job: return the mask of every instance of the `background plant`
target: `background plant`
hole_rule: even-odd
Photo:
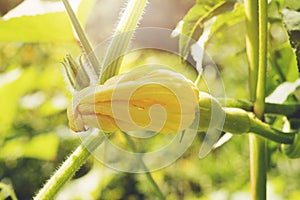
[[[65,111],[69,96],[64,83],[59,64],[67,50],[74,55],[78,55],[80,50],[77,46],[70,26],[66,26],[69,22],[66,15],[61,12],[47,14],[31,17],[22,17],[0,22],[1,30],[0,38],[2,42],[1,60],[2,82],[0,90],[1,124],[1,181],[13,185],[19,199],[29,199],[59,163],[79,142],[75,136],[67,133]],[[244,160],[248,157],[247,140],[246,136],[234,137],[226,144],[212,152],[208,157],[203,160],[197,159],[198,149],[201,143],[201,134],[184,156],[166,170],[157,171],[152,174],[164,194],[169,198],[216,198],[216,194],[232,199],[238,195],[246,195],[249,191],[249,164]],[[218,4],[214,1],[197,1],[197,7],[209,8],[203,14],[212,13],[200,23],[209,30],[209,34],[204,46],[217,64],[222,74],[228,97],[249,99],[248,89],[248,74],[245,42],[245,19],[243,3],[237,2],[225,4],[233,6],[226,13],[212,12],[210,8]],[[299,59],[299,48],[297,34],[299,30],[297,24],[299,5],[298,1],[271,1],[268,7],[269,33],[269,52],[266,96],[270,94],[282,83],[287,81],[292,82],[298,80],[297,58]],[[78,196],[85,198],[89,191],[93,198],[127,198],[134,197],[138,198],[151,197],[152,191],[145,180],[145,176],[119,173],[107,169],[91,160],[79,171],[77,175],[61,192],[58,197],[65,195],[71,198]],[[291,199],[296,199],[299,189],[297,178],[299,174],[299,161],[289,159],[280,152],[280,145],[268,141],[268,167],[270,190],[269,194]],[[291,127],[298,129],[297,116],[266,115],[266,121],[279,129]],[[286,95],[285,103],[298,103],[297,81],[293,85],[294,90],[285,94],[281,92],[281,96]],[[189,15],[198,19],[203,15],[196,8],[192,8],[184,19],[189,19]],[[148,57],[154,56],[150,52],[137,54],[142,57],[134,62],[138,63],[147,62]],[[204,70],[204,74],[210,74],[211,84],[219,78],[212,71]],[[72,194],[77,187],[85,188],[86,184],[90,186],[77,194]],[[27,24],[37,27],[33,35],[29,30]],[[168,55],[160,54],[156,59],[167,59]],[[209,63],[204,59],[203,63],[204,68],[209,69]],[[90,180],[96,176],[101,178],[101,182]],[[10,27],[16,27],[24,34],[20,34]],[[209,28],[209,20],[214,20],[213,24]],[[47,19],[48,25],[46,31],[44,25]],[[225,163],[221,167],[216,163]],[[268,100],[276,101],[271,96]],[[170,63],[178,61],[170,59]],[[132,65],[136,64],[127,62]]]

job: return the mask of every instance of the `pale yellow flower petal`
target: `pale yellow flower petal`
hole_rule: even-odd
[[[89,126],[99,128],[106,132],[113,132],[119,130],[128,131],[145,130],[154,131],[162,133],[177,132],[185,129],[190,126],[195,118],[196,108],[199,96],[199,92],[197,88],[193,83],[177,73],[167,69],[157,69],[145,68],[116,76],[108,80],[104,85],[92,86],[85,89],[74,95],[73,105],[68,108],[69,127],[75,131],[81,131],[85,130],[85,126]]]

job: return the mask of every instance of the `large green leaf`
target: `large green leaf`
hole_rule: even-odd
[[[236,4],[235,9],[231,12],[229,12],[218,15],[210,30],[210,34],[206,43],[206,50],[219,67],[221,70],[223,80],[227,88],[235,81],[240,82],[236,84],[241,85],[242,79],[247,80],[247,70],[245,71],[247,64],[245,50],[244,22],[245,18],[244,11],[244,7],[240,4]],[[282,23],[282,16],[279,12],[283,5],[279,1],[272,1],[268,8],[268,16],[270,24],[270,38],[269,43],[271,48],[269,48],[270,62],[269,61],[270,67],[267,76],[267,94],[270,94],[277,86],[286,81],[291,82],[295,81],[298,77],[297,64],[295,54],[291,46],[288,42],[288,35]],[[239,91],[232,96],[237,97],[243,92],[237,89],[233,91]],[[293,18],[289,19],[294,22],[300,18]],[[227,95],[231,96],[231,92],[230,90],[227,90]],[[240,71],[242,74],[237,75]]]
[[[180,37],[179,45],[180,53],[185,59],[187,55],[190,47],[193,42],[191,41],[197,41],[203,32],[204,27],[204,23],[213,17],[219,14],[232,10],[233,7],[235,3],[234,1],[218,0],[219,1],[207,0],[205,1],[197,1],[197,2],[189,11],[186,15],[183,20],[183,24]]]
[[[216,31],[211,34],[206,42],[205,46],[205,50],[210,58],[206,59],[204,57],[203,65],[204,71],[209,70],[210,64],[206,60],[211,60],[218,68],[221,74],[221,79],[216,75],[212,77],[214,77],[209,84],[210,87],[218,87],[217,81],[222,81],[225,87],[226,91],[226,96],[234,98],[248,98],[248,91],[244,88],[248,87],[248,67],[247,57],[245,47],[245,36],[246,28],[245,24],[243,20],[240,21],[232,24],[224,24],[219,27]],[[238,85],[240,87],[235,87]]]
[[[67,13],[60,12],[56,13],[50,13],[41,15],[31,16],[24,16],[7,20],[8,21],[2,20],[0,22],[0,42],[12,42],[16,41],[29,42],[69,42],[74,41],[74,38],[70,22],[66,14]]]
[[[75,38],[73,33],[71,24],[66,13],[64,12],[54,12],[42,14],[31,16],[27,16],[26,10],[20,14],[24,16],[15,18],[11,18],[7,20],[0,19],[0,42],[15,42],[13,41],[30,42],[74,42]],[[80,5],[78,9],[78,14],[80,19],[83,24],[85,24],[89,13],[95,0],[82,0]]]
[[[247,65],[247,58],[245,48],[245,30],[246,32],[244,5],[236,3],[233,10],[230,12],[222,13],[216,16],[216,18],[210,28],[208,37],[204,42],[204,46],[205,50],[214,63],[218,68],[222,76],[222,79],[218,78],[210,80],[209,86],[218,90],[217,81],[222,81],[226,88],[226,95],[236,98],[248,98],[248,91],[246,90],[248,82],[247,81],[248,72]],[[203,66],[204,70],[208,70],[209,65],[207,64],[207,60],[210,60],[204,58],[203,62]],[[241,87],[235,87],[235,85],[239,85]]]
[[[232,12],[229,12],[218,15],[210,30],[210,34],[209,35],[208,40],[215,34],[223,29],[225,29],[231,26],[233,26],[242,22],[245,21],[245,15],[244,6],[241,4],[236,4],[236,5]]]

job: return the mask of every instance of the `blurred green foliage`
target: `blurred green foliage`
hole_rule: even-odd
[[[0,48],[2,53],[1,54],[0,99],[0,108],[2,111],[0,114],[0,147],[0,163],[1,167],[0,172],[1,181],[12,183],[20,199],[30,199],[34,193],[59,163],[73,147],[71,146],[62,148],[63,142],[58,134],[59,130],[66,126],[67,121],[65,111],[68,101],[70,95],[66,87],[63,76],[60,62],[65,53],[65,49],[70,49],[67,51],[78,52],[77,46],[71,44],[61,45],[43,44],[1,43]]]
[[[67,127],[66,108],[70,101],[71,95],[64,80],[61,63],[66,53],[79,56],[80,50],[64,13],[52,13],[38,16],[16,18],[6,21],[0,20],[0,181],[13,187],[19,199],[31,199],[33,195],[43,184],[64,159],[80,142],[79,138],[70,132]],[[249,160],[248,143],[247,136],[236,136],[201,160],[197,157],[204,135],[198,135],[194,142],[182,158],[166,168],[153,172],[153,176],[168,199],[246,199],[250,197]],[[237,98],[248,98],[247,80],[248,74],[245,41],[244,8],[242,4],[236,4],[231,12],[223,13],[216,17],[205,45],[208,54],[219,68],[225,87],[227,96]],[[119,172],[107,168],[97,161],[91,158],[77,173],[75,177],[66,185],[58,195],[56,199],[154,199],[153,192],[144,174],[131,174]],[[269,94],[281,83],[298,79],[297,60],[289,40],[291,38],[285,28],[286,21],[282,20],[281,9],[286,8],[293,9],[296,13],[297,1],[293,3],[272,0],[269,8],[270,34],[269,41],[270,53],[267,90]],[[291,160],[279,152],[279,145],[270,142],[268,164],[269,176],[268,181],[269,199],[287,199],[296,200],[299,196],[300,160]],[[135,65],[144,64],[151,60],[162,60],[164,65],[180,66],[177,70],[193,80],[197,77],[195,70],[164,52],[156,53],[149,51],[135,52],[123,59],[128,65],[120,70],[125,71]],[[287,99],[288,102],[299,102],[299,95],[296,89]],[[281,128],[287,120],[283,117],[275,117],[272,122]],[[83,23],[86,19],[88,9],[81,9]],[[218,75],[211,76],[212,82],[220,80]],[[204,68],[210,65],[204,61]],[[93,1],[88,1],[90,7]],[[1,195],[4,189],[0,189]]]
[[[179,47],[180,49],[180,55],[182,55],[182,57],[186,58],[190,48],[191,44],[198,40],[199,38],[202,34],[204,30],[204,23],[216,16],[225,12],[232,10],[233,7],[235,3],[234,1],[219,0],[215,1],[211,0],[208,0],[204,1],[197,1],[196,3],[189,11],[185,16],[183,20],[183,23],[181,32],[183,33],[180,37]],[[190,41],[191,39],[195,41]]]

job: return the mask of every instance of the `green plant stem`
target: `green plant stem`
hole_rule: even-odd
[[[148,1],[146,0],[129,0],[127,5],[125,9],[120,18],[120,20],[115,31],[110,44],[107,50],[101,65],[100,74],[101,76],[99,80],[102,85],[106,80],[115,75],[118,74],[123,58],[124,54],[127,49],[135,30],[142,15],[145,7]]]
[[[250,132],[256,133],[257,136],[261,136],[268,139],[272,140],[272,141],[284,144],[292,144],[294,141],[295,137],[295,133],[284,133],[269,126],[268,124],[264,123],[256,118],[254,117],[249,119],[251,124]]]
[[[255,200],[265,200],[266,198],[266,167],[267,169],[266,162],[266,154],[267,154],[266,150],[265,139],[251,133],[250,138],[250,143],[249,141],[250,149],[250,159],[251,189],[252,199]]]
[[[257,79],[258,71],[258,28],[258,0],[244,0],[245,4],[246,24],[246,47],[249,65],[249,81],[250,97],[250,101],[255,102],[256,92]]]
[[[92,65],[92,68],[88,70],[92,70],[92,72],[88,74],[93,75],[98,77],[91,77],[91,80],[98,80],[99,70],[100,65],[96,56],[93,51],[92,45],[90,43],[79,21],[71,6],[70,5],[68,0],[62,0],[63,3],[69,16],[73,26],[79,38],[81,44],[84,51],[87,55],[91,65]]]
[[[265,113],[271,113],[276,114],[285,115],[292,118],[295,117],[299,117],[300,113],[300,104],[297,103],[293,104],[281,104],[269,103],[265,103]]]
[[[258,15],[259,29],[258,33],[259,38],[258,59],[258,75],[256,93],[256,97],[254,105],[254,113],[259,119],[263,120],[265,107],[265,96],[266,76],[267,54],[267,0],[258,0]],[[266,200],[266,192],[267,170],[267,155],[266,140],[260,136],[252,135],[250,137],[250,151],[251,177],[251,181],[252,199],[259,200]]]
[[[86,161],[89,157],[90,156],[90,152],[96,149],[104,140],[104,136],[100,136],[102,137],[92,137],[86,144],[82,144],[78,147],[76,149],[63,163],[59,168],[51,177],[37,194],[34,198],[34,200],[45,200],[54,199],[55,196],[64,185],[75,173]]]
[[[296,117],[300,115],[300,104],[298,103],[288,103],[284,104],[270,103],[265,103],[265,111],[264,113],[278,114],[283,115],[290,117]],[[251,101],[236,99],[218,99],[223,108],[224,107],[239,108],[244,110],[246,111],[253,112],[254,110],[254,105]]]
[[[241,109],[237,108],[222,108],[225,112],[226,116],[224,124],[222,131],[229,132],[233,134],[237,134],[252,133],[258,136],[261,136],[268,139],[273,141],[276,142],[284,144],[292,144],[294,141],[295,136],[295,132],[293,132],[285,133],[279,130],[273,128],[269,125],[263,122],[254,116],[253,113],[249,113]]]
[[[152,186],[154,191],[157,195],[160,198],[158,199],[164,200],[165,198],[159,187],[153,178],[146,165],[142,159],[143,158],[139,157],[139,161],[145,172],[145,174],[148,180]],[[122,132],[128,143],[133,152],[136,152],[137,150],[137,149],[133,141],[128,135],[127,133],[123,132]]]
[[[254,111],[257,117],[261,119],[263,119],[264,112],[265,108],[265,95],[266,79],[267,57],[267,37],[268,33],[267,26],[267,0],[259,0],[259,53],[258,74],[257,88],[256,93],[256,99],[254,105]]]

